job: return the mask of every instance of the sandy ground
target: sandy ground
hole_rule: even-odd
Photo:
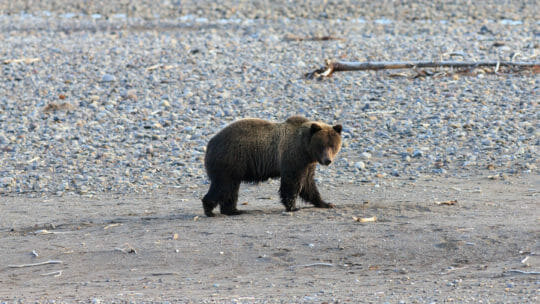
[[[255,302],[372,302],[376,303],[445,302],[531,303],[538,300],[540,283],[538,272],[540,268],[540,210],[538,202],[540,179],[537,174],[492,181],[487,178],[421,180],[414,182],[396,179],[379,185],[320,187],[324,197],[338,206],[332,210],[316,209],[306,205],[298,212],[287,214],[278,202],[277,181],[256,185],[243,185],[240,195],[241,209],[249,211],[241,216],[208,218],[203,215],[200,198],[206,189],[204,185],[186,191],[177,189],[145,196],[130,197],[109,195],[36,198],[6,197],[1,198],[0,243],[0,299],[7,301],[59,300],[63,302],[88,301],[97,302],[106,301]],[[44,262],[51,260],[63,263],[17,268],[12,266]],[[375,222],[359,223],[355,218],[377,217]],[[453,206],[436,203],[457,200]]]

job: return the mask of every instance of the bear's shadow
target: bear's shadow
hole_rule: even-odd
[[[267,215],[287,215],[291,216],[295,214],[303,213],[308,212],[313,212],[318,210],[322,212],[322,211],[327,210],[338,209],[336,208],[329,209],[325,208],[318,208],[313,206],[305,205],[307,206],[302,206],[296,211],[290,212],[286,211],[282,208],[254,209],[238,209],[242,214],[234,215],[224,215],[218,212],[215,212],[215,217],[226,218],[230,217],[233,218],[239,218],[248,216]],[[202,213],[201,216],[205,216]]]

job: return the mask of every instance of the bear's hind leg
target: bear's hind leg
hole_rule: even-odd
[[[214,217],[213,209],[219,204],[220,200],[219,190],[215,182],[211,182],[210,188],[206,195],[202,198],[204,213],[209,217]]]
[[[219,201],[221,214],[228,215],[238,215],[243,213],[237,209],[238,192],[239,190],[240,182],[233,181],[235,182],[228,182],[222,186],[222,199]]]
[[[286,208],[286,212],[296,211],[300,210],[296,206],[296,199],[298,195],[300,186],[298,182],[297,183],[298,178],[291,177],[286,175],[281,177],[281,183],[279,191],[282,203]]]

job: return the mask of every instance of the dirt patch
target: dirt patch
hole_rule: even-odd
[[[540,179],[536,174],[507,180],[471,179],[438,179],[418,181],[395,180],[377,188],[373,185],[322,187],[323,195],[338,207],[330,210],[305,206],[298,212],[287,214],[278,202],[277,181],[258,185],[242,185],[240,195],[240,208],[249,212],[240,216],[208,218],[203,215],[200,199],[206,188],[202,187],[188,191],[174,189],[146,196],[115,196],[111,195],[34,198],[4,197],[1,201],[0,241],[3,249],[0,254],[0,298],[7,301],[58,299],[65,301],[153,301],[233,302],[385,302],[412,301],[429,302],[490,300],[508,302],[534,302],[539,296],[540,242],[538,194]],[[10,266],[37,263],[51,260],[63,263],[15,268]],[[377,221],[362,223],[357,219],[375,217]],[[455,201],[449,205],[436,202]]]

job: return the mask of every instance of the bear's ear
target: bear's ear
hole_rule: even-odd
[[[319,124],[313,123],[311,125],[311,129],[310,127],[311,134],[313,134],[323,129],[318,125]]]
[[[333,129],[339,134],[341,134],[342,130],[342,125],[340,124],[333,126]]]

